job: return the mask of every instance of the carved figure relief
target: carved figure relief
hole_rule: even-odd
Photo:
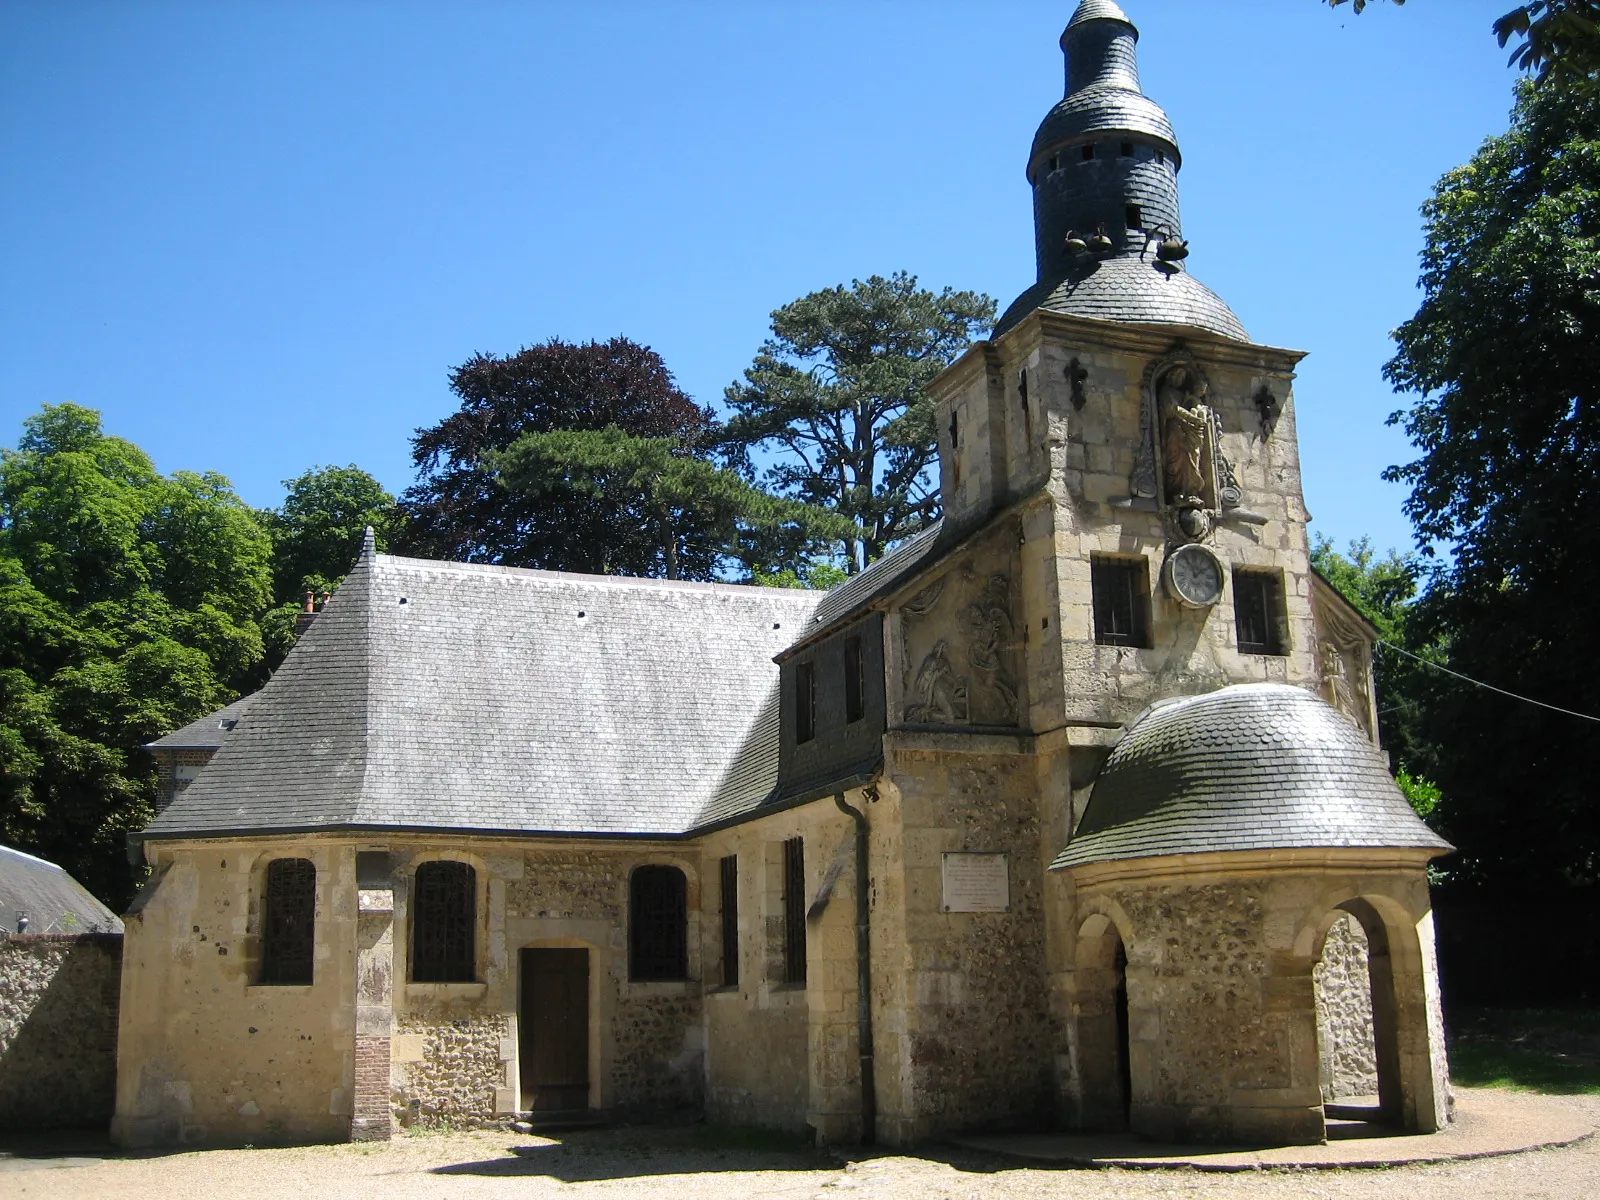
[[[1011,565],[1004,556],[979,550],[901,603],[898,612],[898,637],[903,674],[903,720],[910,725],[978,725],[1015,726],[1020,712],[1021,649],[1012,608]]]
[[[1009,597],[1009,578],[1004,574],[993,574],[976,600],[961,612],[961,624],[968,640],[968,661],[979,673],[979,679],[996,700],[993,709],[999,716],[999,723],[1012,724],[1017,718],[1017,699],[1015,687],[1007,680],[1003,652],[1012,634]]]
[[[1207,460],[1212,458],[1211,434],[1212,410],[1204,403],[1210,386],[1199,372],[1182,364],[1169,369],[1161,379],[1157,392],[1161,422],[1166,503],[1178,507],[1214,508],[1213,467]]]
[[[1332,594],[1330,586],[1315,578],[1312,593],[1313,613],[1318,639],[1318,663],[1322,680],[1320,691],[1324,699],[1355,722],[1373,741],[1377,742],[1372,685],[1372,643],[1370,631],[1345,608],[1343,602]]]
[[[968,695],[965,678],[957,676],[949,660],[946,641],[940,639],[918,669],[914,685],[917,702],[906,707],[907,720],[915,724],[962,723],[968,719]]]

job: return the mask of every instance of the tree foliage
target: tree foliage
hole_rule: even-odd
[[[925,391],[927,383],[964,350],[995,315],[995,301],[980,293],[946,289],[938,293],[920,288],[916,278],[903,272],[813,292],[772,313],[772,332],[741,381],[730,385],[724,396],[733,413],[723,433],[725,452],[743,473],[754,475],[756,450],[773,456],[763,476],[775,492],[835,512],[852,526],[837,544],[848,571],[855,573],[882,555],[892,544],[919,531],[940,514],[933,405]]]
[[[233,699],[264,655],[259,621],[271,597],[271,542],[259,518],[219,475],[182,472],[163,477],[138,447],[103,432],[99,414],[74,404],[47,406],[26,421],[17,449],[0,451],[0,840],[57,861],[114,904],[126,898],[129,878],[122,838],[149,820],[155,767],[139,746]]]
[[[735,558],[752,572],[800,559],[829,528],[828,514],[764,493],[737,474],[695,455],[674,438],[636,438],[611,425],[602,430],[563,430],[525,434],[505,450],[486,455],[486,464],[497,473],[503,486],[531,508],[558,506],[586,529],[604,529],[605,535],[572,546],[565,568],[596,573],[707,580],[714,578]]]
[[[674,440],[682,449],[703,455],[715,422],[711,410],[698,406],[679,389],[661,357],[649,348],[618,336],[605,343],[576,344],[554,339],[503,357],[479,354],[450,372],[450,386],[461,402],[458,410],[434,426],[416,431],[412,456],[421,478],[401,499],[407,524],[397,541],[404,552],[430,557],[550,569],[581,569],[595,557],[593,547],[616,530],[583,489],[507,489],[490,462],[523,436],[568,431],[600,431],[612,426],[628,437]]]
[[[1553,76],[1566,81],[1588,78],[1600,69],[1600,0],[1531,0],[1516,6],[1493,23],[1492,30],[1502,48],[1515,38],[1522,39],[1514,45],[1509,64],[1546,78]],[[1348,2],[1357,14],[1363,12],[1369,0],[1325,0],[1330,6],[1336,7]],[[1397,6],[1406,0],[1392,0]]]
[[[1415,461],[1391,468],[1386,477],[1411,485],[1407,508],[1425,548],[1450,547],[1407,618],[1412,641],[1431,644],[1449,668],[1499,688],[1583,713],[1600,714],[1599,625],[1593,620],[1593,598],[1600,587],[1600,529],[1590,516],[1600,505],[1600,92],[1521,83],[1509,133],[1488,140],[1467,165],[1444,176],[1426,207],[1421,308],[1396,334],[1398,352],[1386,370],[1396,387],[1417,399],[1395,416],[1421,452]],[[1440,828],[1462,848],[1457,871],[1465,879],[1525,883],[1545,878],[1593,884],[1600,875],[1600,807],[1595,806],[1589,764],[1600,749],[1600,727],[1434,673],[1418,682],[1418,738],[1432,753],[1419,767],[1441,787]]]

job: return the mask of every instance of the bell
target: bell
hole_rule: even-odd
[[[1157,249],[1157,256],[1161,261],[1170,262],[1176,262],[1187,258],[1189,254],[1188,243],[1175,237],[1169,237],[1160,243]]]
[[[1089,248],[1087,243],[1073,231],[1069,231],[1065,241],[1065,247],[1068,253],[1075,255],[1083,255],[1088,253]]]
[[[1111,253],[1114,248],[1113,242],[1104,231],[1099,231],[1088,239],[1088,247],[1089,251],[1098,256],[1103,256]]]

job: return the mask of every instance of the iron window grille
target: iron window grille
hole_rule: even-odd
[[[846,640],[844,648],[844,693],[846,723],[855,723],[864,717],[865,683],[863,645],[861,636],[853,636]]]
[[[807,962],[805,898],[804,841],[800,836],[783,842],[784,879],[783,900],[784,922],[784,982],[788,984],[805,984],[807,977]]]
[[[1149,648],[1149,610],[1150,606],[1148,569],[1144,558],[1119,558],[1097,555],[1090,558],[1096,644]]]
[[[1278,572],[1236,568],[1233,573],[1234,602],[1238,648],[1241,653],[1282,656],[1288,653],[1282,575]]]
[[[737,887],[738,879],[737,856],[730,855],[720,858],[720,877],[722,976],[722,984],[731,988],[739,983],[739,953]]]
[[[795,670],[796,744],[806,743],[814,738],[816,730],[816,697],[814,663],[808,660],[797,664]]]
[[[687,979],[687,886],[685,874],[677,868],[663,865],[648,865],[635,868],[630,880],[629,958],[631,979],[635,981],[678,981]]]
[[[412,902],[412,937],[411,978],[413,982],[441,983],[475,982],[476,870],[468,864],[441,860],[422,863],[416,871]]]
[[[267,865],[263,901],[261,984],[306,985],[312,984],[315,940],[315,867],[310,860],[285,858],[272,861]]]

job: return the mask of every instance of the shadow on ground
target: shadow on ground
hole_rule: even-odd
[[[432,1167],[431,1174],[500,1177],[545,1177],[571,1183],[662,1175],[697,1174],[735,1171],[800,1172],[839,1168],[840,1158],[818,1151],[804,1138],[788,1134],[696,1127],[675,1129],[637,1128],[573,1132],[555,1137],[528,1137],[507,1146],[506,1157]]]

